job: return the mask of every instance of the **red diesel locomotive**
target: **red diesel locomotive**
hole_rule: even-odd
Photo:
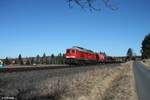
[[[105,62],[105,58],[103,53],[96,53],[92,51],[81,47],[73,46],[73,47],[66,50],[65,56],[66,60],[65,63],[68,64],[81,64],[79,65],[88,64],[103,63]]]

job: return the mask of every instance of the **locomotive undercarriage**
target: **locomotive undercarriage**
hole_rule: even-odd
[[[91,64],[95,64],[98,63],[94,60],[90,60],[82,59],[78,59],[68,58],[70,59],[66,59],[65,62],[66,64],[73,65],[84,65]]]

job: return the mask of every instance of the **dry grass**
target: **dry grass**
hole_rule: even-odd
[[[69,96],[65,96],[63,100],[137,100],[137,95],[136,95],[134,83],[132,69],[132,62],[128,62],[130,63],[123,64],[120,66],[115,68],[109,69],[97,70],[93,72],[96,74],[92,74],[91,72],[91,78],[87,79],[84,80],[86,81],[81,81],[76,83],[73,90],[67,95]],[[75,95],[70,95],[70,93],[72,93]]]
[[[113,82],[114,82],[122,77],[122,72],[124,72],[126,68],[126,64],[121,64],[123,65],[104,65],[98,66],[100,65],[90,67],[74,68],[57,70],[47,71],[36,71],[28,72],[12,73],[4,74],[4,75],[0,77],[0,95],[7,96],[14,96],[19,99],[24,100],[30,99],[49,100],[100,100],[104,99],[107,95],[105,94],[108,92],[109,88],[113,87],[112,81]]]
[[[133,74],[132,69],[132,62],[128,62],[125,66],[124,64],[125,69],[122,71],[122,74],[120,74],[120,77],[112,82],[112,86],[106,94],[105,98],[103,99],[106,100],[138,100],[135,88],[135,83]]]
[[[150,67],[150,59],[144,59],[143,62],[147,67]]]

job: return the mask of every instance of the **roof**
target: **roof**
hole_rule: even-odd
[[[71,48],[69,49],[74,49],[85,52],[94,53],[92,50],[88,50],[88,49],[76,46],[74,46]]]

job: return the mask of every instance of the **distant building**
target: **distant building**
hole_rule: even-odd
[[[3,64],[3,62],[4,61],[0,60],[0,64]]]
[[[0,67],[4,66],[3,65],[3,61],[1,59],[0,61]]]

